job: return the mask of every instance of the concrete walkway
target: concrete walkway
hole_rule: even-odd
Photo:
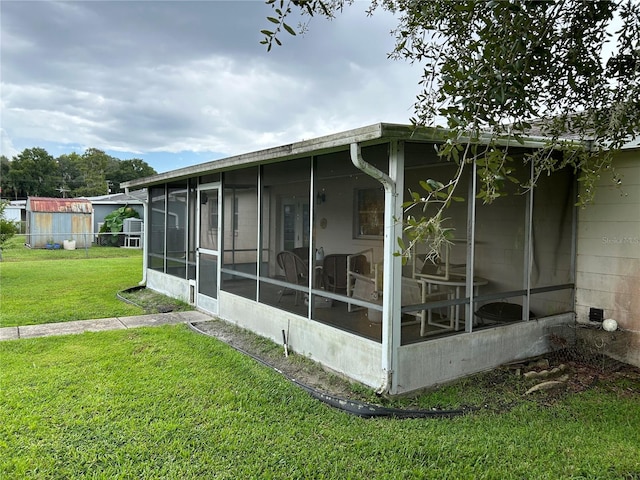
[[[138,316],[120,317],[44,324],[14,327],[6,327],[0,328],[0,341],[18,339],[83,333],[88,331],[93,332],[134,328],[148,326],[155,326],[212,320],[211,316],[198,311],[187,311],[183,312],[176,312],[152,314]]]

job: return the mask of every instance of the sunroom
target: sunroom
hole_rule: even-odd
[[[540,179],[535,190],[523,193],[514,191],[487,206],[477,199],[475,164],[465,167],[457,195],[464,198],[447,209],[447,227],[453,229],[453,240],[443,247],[435,263],[427,258],[426,246],[418,245],[409,262],[397,255],[399,238],[403,237],[403,204],[425,179],[447,182],[456,173],[457,165],[439,159],[435,147],[442,140],[437,131],[405,125],[377,124],[367,127],[189,167],[130,182],[127,187],[148,187],[144,279],[148,288],[188,301],[204,311],[280,343],[286,340],[288,348],[354,380],[388,394],[402,394],[543,353],[553,348],[553,339],[569,336],[574,322],[573,303],[575,245],[575,180],[572,171]],[[530,166],[521,160],[514,174],[524,181],[532,174]],[[541,145],[530,139],[518,148],[535,148]]]

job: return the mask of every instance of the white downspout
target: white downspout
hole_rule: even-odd
[[[147,187],[147,200],[143,202],[143,218],[144,230],[142,233],[143,257],[142,275],[142,279],[138,285],[142,286],[146,286],[147,278],[147,270],[148,260],[147,251],[148,253],[147,245],[147,241],[148,237],[147,232],[149,222],[148,201],[148,194],[149,190]],[[129,195],[129,188],[125,186],[125,194]]]
[[[393,256],[396,241],[390,236],[395,235],[395,223],[394,218],[396,207],[396,182],[389,176],[364,160],[362,156],[361,148],[358,143],[352,143],[350,147],[351,159],[354,166],[381,183],[385,190],[385,214],[383,280],[382,343],[382,369],[384,373],[384,380],[377,391],[381,393],[387,393],[392,385],[392,377],[394,370],[393,360],[394,356],[394,306],[399,303],[399,291],[395,288],[397,272],[395,272]]]
[[[150,227],[149,202],[149,191],[147,188],[147,198],[143,202],[143,210],[144,228],[142,233],[143,237],[142,239],[143,251],[143,272],[142,279],[138,285],[146,286],[147,280],[148,254],[148,240],[151,238],[148,234]]]

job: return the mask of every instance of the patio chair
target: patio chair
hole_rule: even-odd
[[[347,256],[347,263],[348,267],[347,272],[346,286],[347,290],[346,293],[348,297],[356,296],[354,290],[359,279],[364,280],[367,284],[373,279],[373,291],[377,294],[381,287],[381,278],[379,274],[381,271],[378,264],[374,263],[373,257],[374,253],[372,248]],[[350,312],[361,307],[354,307],[350,302],[347,309]]]
[[[323,268],[322,272],[323,278],[323,285],[326,290],[335,293],[346,293],[347,267],[347,254],[327,254],[323,261]]]
[[[283,251],[277,254],[277,264],[284,270],[285,276],[285,281],[292,284],[308,286],[309,283],[307,263],[294,253],[289,251]],[[295,295],[294,303],[297,307],[299,303],[299,296],[302,292],[297,289],[290,289],[293,290]],[[280,292],[278,303],[279,303],[284,293],[288,289],[284,288]]]
[[[309,256],[309,247],[307,246],[305,247],[296,247],[292,249],[293,252],[305,262],[305,264],[308,264]]]
[[[422,282],[416,280],[409,277],[401,277],[401,306],[420,305],[432,301],[444,300],[448,298],[446,293],[438,292],[432,293],[428,293],[424,290],[425,286]],[[353,290],[353,298],[357,298],[369,302],[378,304],[382,303],[382,293],[379,289],[378,281],[373,277],[358,275]],[[403,325],[409,325],[415,322],[420,324],[420,332],[421,336],[427,335],[427,325],[433,325],[431,322],[431,310],[418,309],[404,314],[415,317],[414,322],[403,322]],[[381,312],[374,309],[369,308],[367,314],[370,321],[376,323],[381,322],[382,318]]]
[[[353,285],[354,279],[350,276],[350,272],[355,272],[365,274],[369,274],[369,264],[365,255],[330,254],[325,256],[322,269],[323,279],[323,285],[326,290],[335,293],[343,293],[348,294]]]

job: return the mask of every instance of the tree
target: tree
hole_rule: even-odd
[[[103,195],[109,193],[108,188],[113,193],[120,191],[119,183],[155,174],[155,170],[141,159],[120,160],[107,154],[99,149],[89,148],[82,155],[75,152],[61,155],[55,159],[42,148],[26,149],[11,160],[0,155],[0,192],[4,197],[17,199],[29,196],[70,197]]]
[[[419,63],[425,67],[420,81],[422,90],[417,97],[412,122],[416,125],[436,126],[438,121],[444,122],[443,143],[439,151],[441,156],[458,164],[458,173],[447,185],[426,179],[423,183],[424,192],[416,192],[413,201],[406,205],[408,216],[406,232],[411,241],[404,253],[416,242],[428,241],[436,244],[446,241],[448,232],[442,226],[442,213],[455,197],[457,182],[464,167],[474,162],[478,167],[479,197],[489,203],[504,194],[504,181],[519,182],[512,174],[512,151],[528,134],[547,138],[544,148],[525,154],[525,161],[534,163],[533,181],[523,183],[524,189],[533,188],[538,177],[569,167],[575,170],[582,185],[579,204],[592,202],[598,177],[608,170],[614,183],[620,182],[612,167],[612,158],[623,144],[635,138],[640,131],[640,2],[630,0],[612,1],[560,0],[556,1],[414,0],[371,0],[370,13],[380,7],[393,13],[399,18],[395,34],[395,47],[389,56]],[[331,18],[353,1],[349,0],[267,0],[276,15],[267,18],[275,28],[262,30],[268,50],[274,43],[281,45],[281,33],[297,34],[286,22],[294,8],[307,17],[318,15]],[[429,218],[411,213],[436,203],[438,214]],[[605,54],[608,42],[613,45],[612,53]]]
[[[15,197],[16,193],[11,182],[9,178],[10,166],[10,161],[6,156],[2,155],[0,158],[0,194],[6,197]]]
[[[98,149],[94,148],[89,148],[82,154],[78,167],[83,179],[82,184],[75,192],[77,196],[82,196],[86,197],[93,196],[104,195],[108,194],[108,188],[106,173],[109,163],[117,160]]]
[[[145,161],[135,158],[128,160],[121,160],[110,166],[106,173],[107,179],[113,184],[112,193],[124,191],[120,187],[121,183],[132,180],[148,176],[154,175],[158,172],[145,162]]]
[[[2,259],[2,247],[4,243],[14,236],[18,231],[18,226],[16,222],[8,220],[4,218],[4,212],[9,202],[0,201],[0,262]]]
[[[52,156],[43,148],[36,147],[24,150],[12,160],[8,174],[8,182],[12,187],[16,193],[16,197],[39,196],[45,196],[54,197],[58,196],[58,187],[60,183],[59,176],[58,165]]]
[[[75,152],[61,155],[57,158],[61,181],[61,184],[59,188],[60,196],[64,198],[77,196],[77,191],[82,188],[84,179],[81,168],[83,161],[82,156]]]

